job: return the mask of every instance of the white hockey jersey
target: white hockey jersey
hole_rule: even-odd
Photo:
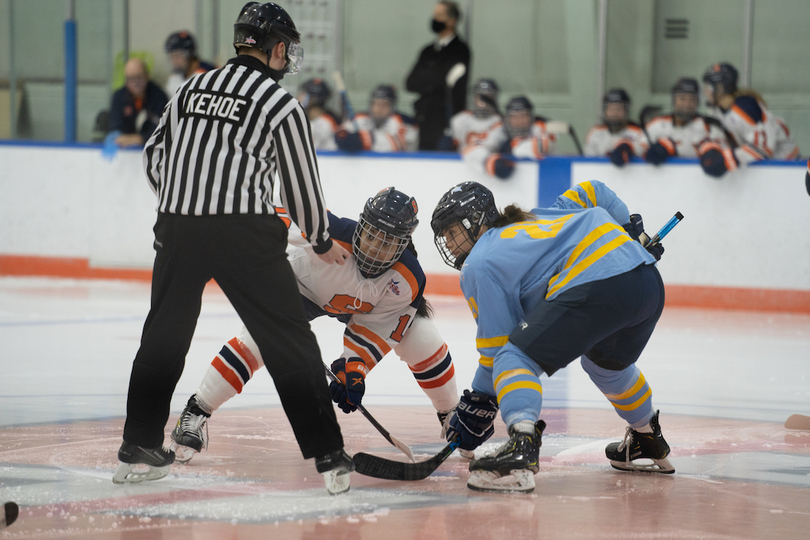
[[[502,121],[500,116],[496,114],[483,118],[477,116],[471,111],[465,110],[456,114],[451,118],[450,125],[453,141],[456,148],[461,152],[468,146],[486,138],[489,131],[497,126],[502,125]]]
[[[354,122],[345,121],[343,127],[350,132],[359,132],[364,149],[376,152],[391,152],[416,151],[418,144],[418,130],[411,118],[399,113],[392,113],[381,127],[377,128],[372,118],[366,113],[359,113],[355,115]]]
[[[683,126],[675,126],[672,114],[653,118],[645,126],[651,142],[659,142],[669,149],[669,145],[674,145],[677,157],[694,158],[698,156],[698,148],[702,142],[711,141],[720,144],[727,144],[726,135],[720,127],[707,121],[700,114]]]
[[[338,149],[335,139],[335,135],[339,128],[338,124],[334,117],[329,112],[325,112],[314,119],[310,119],[313,140],[313,144],[316,150],[325,150],[329,151]]]
[[[537,118],[534,123],[528,137],[515,138],[510,141],[507,133],[502,123],[498,122],[488,131],[485,137],[463,149],[462,154],[463,160],[474,168],[487,174],[494,175],[492,158],[500,154],[509,154],[516,158],[522,158],[541,159],[555,150],[556,142],[556,135],[547,131],[545,120]]]
[[[625,142],[629,144],[636,156],[644,156],[648,147],[648,141],[641,128],[637,124],[629,123],[620,131],[616,133],[611,133],[606,125],[600,124],[593,127],[586,136],[583,152],[584,156],[606,156],[611,152],[620,144]]]
[[[733,106],[724,111],[716,107],[711,111],[734,137],[738,146],[734,151],[734,155],[740,164],[744,164],[765,159],[794,160],[799,157],[799,148],[792,140],[787,126],[781,118],[768,111],[764,104],[754,96],[746,95],[736,96]]]

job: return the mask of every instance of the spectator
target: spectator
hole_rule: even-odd
[[[328,85],[320,78],[306,80],[301,86],[296,97],[306,111],[311,126],[314,146],[316,150],[338,150],[335,140],[335,136],[339,128],[338,116],[326,107],[332,93]]]
[[[432,31],[437,34],[437,40],[424,48],[407,78],[406,89],[420,95],[414,105],[416,122],[419,127],[419,150],[436,150],[452,116],[466,108],[466,98],[470,57],[469,47],[457,36],[456,31],[461,14],[457,4],[452,1],[444,0],[435,5],[431,25]]]
[[[630,108],[630,97],[624,89],[616,88],[609,91],[603,96],[603,123],[595,126],[588,132],[585,142],[584,155],[589,156],[603,156],[607,155],[614,164],[620,167],[627,163],[633,155],[643,156],[647,149],[646,138],[641,127],[629,120]]]
[[[194,38],[188,31],[179,31],[168,36],[165,45],[165,50],[169,58],[172,68],[172,72],[167,81],[165,89],[168,96],[173,96],[180,87],[188,80],[195,75],[215,69],[215,66],[207,62],[201,61],[197,55],[196,43]]]
[[[450,150],[455,149],[462,151],[468,146],[482,140],[496,124],[501,124],[502,120],[497,107],[499,91],[497,83],[492,79],[481,78],[475,83],[473,89],[473,110],[464,110],[454,115],[450,121],[452,139],[450,148],[438,148],[442,150]]]
[[[108,132],[121,133],[115,137],[115,142],[119,147],[142,146],[151,135],[157,126],[164,108],[168,102],[168,98],[161,88],[149,79],[147,67],[141,59],[131,58],[125,65],[125,86],[116,91],[112,97],[108,123]]]
[[[768,111],[761,96],[751,89],[738,89],[738,71],[729,63],[719,63],[709,67],[703,75],[704,97],[712,115],[717,117],[733,139],[731,147],[725,147],[710,141],[700,146],[699,153],[702,167],[707,174],[719,178],[727,171],[751,162],[769,159],[794,160],[799,157],[799,147],[791,140],[788,128],[782,119]]]
[[[533,105],[527,97],[519,96],[511,99],[506,106],[506,113],[503,123],[497,123],[489,130],[484,138],[464,149],[463,154],[464,161],[492,176],[502,179],[509,178],[514,171],[515,158],[526,158],[541,159],[553,151],[557,137],[546,130],[546,118],[534,116]]]
[[[399,152],[416,150],[419,131],[414,124],[412,119],[396,110],[397,94],[395,87],[383,84],[376,87],[370,96],[369,112],[356,114],[355,119],[344,122],[344,127],[336,134],[336,143],[341,150],[350,151],[369,150],[377,152]]]
[[[645,160],[656,165],[661,164],[669,158],[677,156],[694,158],[698,156],[698,148],[704,141],[712,141],[719,144],[727,144],[727,138],[721,124],[715,119],[702,116],[697,113],[699,101],[699,84],[694,78],[680,78],[672,89],[672,101],[673,113],[656,117],[646,124],[646,132],[650,142],[650,146],[645,155]]]

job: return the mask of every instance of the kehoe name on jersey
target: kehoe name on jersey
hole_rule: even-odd
[[[221,92],[193,90],[187,93],[185,106],[183,109],[185,116],[195,116],[209,119],[213,117],[232,123],[241,124],[244,120],[248,112],[247,100],[230,96]]]

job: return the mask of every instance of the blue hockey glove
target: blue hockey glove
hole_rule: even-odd
[[[456,436],[460,437],[460,448],[464,450],[473,450],[482,444],[492,436],[494,432],[493,424],[498,411],[496,398],[483,393],[473,392],[465,390],[456,409],[451,412],[445,421],[446,425],[445,437],[449,442]]]
[[[493,154],[487,159],[486,166],[487,171],[494,176],[500,179],[508,179],[513,174],[515,167],[515,161],[506,156],[501,154]]]
[[[333,362],[331,366],[332,371],[342,383],[330,382],[330,392],[333,400],[344,413],[350,413],[356,410],[358,405],[361,405],[362,400],[365,390],[365,379],[368,369],[362,359],[355,357],[347,359],[341,358]]]
[[[677,150],[671,140],[661,139],[659,141],[652,144],[647,151],[645,155],[645,160],[650,163],[655,165],[659,165],[665,162],[670,157],[677,155]],[[670,147],[665,146],[666,142]],[[664,141],[663,145],[661,141]]]
[[[350,132],[344,129],[341,129],[335,135],[335,141],[339,149],[348,152],[353,153],[360,152],[363,148],[362,140],[360,134],[356,132]]]
[[[621,167],[630,161],[630,159],[634,154],[633,150],[629,143],[623,142],[615,146],[614,150],[609,153],[609,159],[615,166]]]

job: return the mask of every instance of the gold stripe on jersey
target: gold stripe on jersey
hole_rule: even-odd
[[[496,389],[500,382],[519,375],[527,375],[531,377],[537,377],[534,373],[529,370],[525,369],[514,369],[503,372],[495,379],[494,384]]]
[[[591,182],[587,181],[579,184],[579,185],[585,192],[592,206],[596,208],[597,204],[595,190]]]
[[[634,410],[640,407],[651,395],[651,390],[649,387],[646,393],[640,398],[634,402],[630,404],[626,405],[621,405],[611,402],[614,408],[626,411]]]
[[[542,385],[537,381],[520,381],[513,383],[506,386],[497,394],[497,397],[499,404],[502,399],[504,395],[510,392],[521,389],[525,389],[534,390],[542,394]]]
[[[507,343],[510,336],[507,335],[503,336],[498,336],[490,338],[480,338],[476,339],[476,347],[479,349],[484,348],[497,347],[501,347]]]
[[[630,389],[625,392],[616,395],[612,394],[604,394],[608,399],[612,401],[617,401],[626,399],[630,397],[640,390],[644,385],[646,381],[642,373],[639,370],[639,376],[636,382]]]
[[[494,357],[488,357],[481,355],[479,360],[479,364],[485,367],[493,367],[494,363]]]

